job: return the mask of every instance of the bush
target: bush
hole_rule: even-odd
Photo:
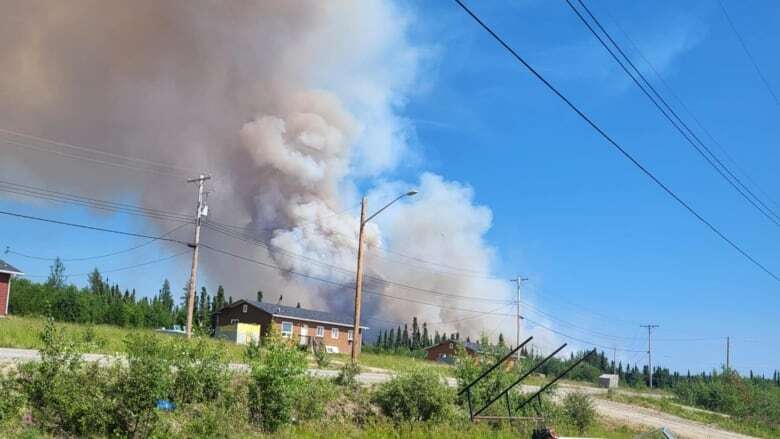
[[[316,363],[319,368],[326,368],[330,363],[330,358],[327,353],[324,343],[320,342],[315,342],[312,346],[313,353]]]
[[[120,432],[136,438],[148,437],[154,429],[158,419],[158,415],[155,409],[157,400],[165,398],[169,395],[173,379],[170,364],[163,345],[158,338],[150,335],[139,335],[130,337],[126,340],[127,348],[127,366],[117,365],[115,369],[118,376],[114,391],[117,402],[116,413],[116,429]]]
[[[356,362],[348,361],[340,369],[339,373],[335,380],[336,384],[344,386],[353,387],[358,385],[357,377],[360,372],[360,367]]]
[[[219,347],[209,344],[203,337],[187,341],[174,339],[172,363],[175,370],[175,376],[171,390],[171,398],[178,403],[208,402],[217,399],[228,383],[228,366],[223,352]]]
[[[443,418],[452,411],[451,403],[454,397],[452,390],[442,383],[439,376],[428,369],[419,368],[396,377],[380,386],[373,399],[385,415],[392,418],[396,421],[424,421]]]
[[[295,398],[294,407],[295,418],[302,421],[309,420],[316,420],[322,418],[325,412],[328,402],[335,400],[338,395],[339,391],[330,380],[311,377],[304,377],[298,393]]]
[[[283,425],[289,423],[292,418],[295,397],[299,392],[305,376],[306,362],[305,354],[288,340],[281,338],[277,331],[265,338],[265,348],[261,353],[260,358],[252,364],[251,382],[249,388],[249,408],[250,420],[267,431],[273,432]]]
[[[20,370],[19,381],[31,407],[33,417],[45,430],[66,435],[86,436],[103,433],[110,423],[111,404],[109,399],[105,396],[107,392],[105,372],[95,365],[89,368],[83,367],[80,356],[73,342],[67,339],[59,329],[55,327],[53,320],[49,318],[40,336],[43,346],[40,352],[41,362],[24,364]]]
[[[7,378],[2,375],[2,370],[0,370],[0,425],[7,421],[18,417],[25,402],[24,395],[14,375],[9,375]]]
[[[578,392],[567,393],[563,401],[563,409],[564,413],[578,430],[580,434],[584,433],[595,421],[595,412],[591,398],[586,394]]]

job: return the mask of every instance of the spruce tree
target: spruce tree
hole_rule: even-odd
[[[413,317],[412,328],[411,338],[410,345],[411,349],[416,349],[420,347],[421,341],[421,336],[417,318],[416,316]]]
[[[399,325],[396,332],[396,336],[393,347],[396,349],[400,348],[402,345],[402,334],[400,325]]]
[[[391,328],[389,333],[387,345],[386,346],[388,350],[391,350],[395,348],[395,329]]]
[[[441,342],[441,338],[439,333],[438,330],[435,330],[434,340],[434,344],[438,344]]]
[[[404,324],[404,328],[401,341],[401,344],[403,347],[408,349],[410,346],[410,341],[407,324]]]
[[[422,342],[420,347],[427,347],[431,345],[431,343],[427,327],[427,323],[423,321],[422,330]]]
[[[256,298],[257,302],[262,302],[263,300],[263,292],[260,290],[258,290],[256,294]]]

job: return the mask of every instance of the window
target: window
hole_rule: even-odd
[[[302,324],[300,334],[303,337],[308,336],[308,325],[306,324]]]
[[[293,326],[292,322],[282,322],[281,329],[281,333],[283,337],[288,337],[292,336],[293,332]]]
[[[325,330],[323,326],[317,326],[316,331],[316,337],[323,338]]]
[[[233,324],[237,324],[239,323],[239,319],[231,319],[230,322],[231,326]]]
[[[246,304],[245,303],[242,307],[242,311],[243,313],[247,313],[248,309],[248,305]]]
[[[332,339],[338,339],[339,337],[339,329],[334,327],[331,331],[331,335]]]
[[[347,339],[349,341],[353,341],[353,330],[348,330]]]

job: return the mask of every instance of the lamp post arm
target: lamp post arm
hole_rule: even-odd
[[[402,194],[378,210],[363,221],[363,225],[364,225],[383,211],[402,198],[408,195],[406,194]]]

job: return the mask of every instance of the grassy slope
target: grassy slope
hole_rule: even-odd
[[[780,432],[767,429],[767,427],[762,425],[750,425],[746,423],[725,415],[698,410],[683,405],[673,399],[663,399],[639,397],[614,394],[608,399],[618,402],[654,409],[683,418],[711,425],[715,425],[725,430],[731,431],[763,438],[777,438]]]
[[[76,340],[83,340],[87,328],[91,327],[98,343],[93,343],[86,349],[91,353],[101,353],[108,354],[121,353],[125,351],[124,338],[131,333],[154,333],[151,329],[125,328],[108,325],[87,325],[57,322],[58,326],[63,328],[68,335],[72,335]],[[38,335],[41,331],[45,322],[44,318],[10,316],[0,320],[0,347],[6,347],[36,349],[41,348],[41,342]],[[401,372],[420,366],[432,367],[445,376],[452,376],[452,366],[422,360],[404,356],[367,353],[362,353],[360,357],[360,363],[369,368],[378,368]],[[243,362],[243,347],[225,341],[213,339],[213,343],[218,344],[225,349],[231,362]],[[335,369],[339,367],[349,360],[349,354],[336,354],[331,356],[332,362],[330,368]],[[162,337],[169,337],[172,335],[158,334]],[[314,366],[313,358],[309,365]]]
[[[76,340],[85,340],[85,334],[90,327],[94,334],[94,340],[86,350],[92,353],[99,353],[108,354],[121,353],[125,351],[125,338],[132,333],[155,333],[151,329],[125,328],[108,325],[86,325],[70,323],[57,322],[57,326],[62,328],[68,336],[72,336]],[[42,345],[39,335],[45,323],[45,319],[41,318],[9,316],[0,320],[0,347],[24,348],[29,349],[39,349]],[[215,339],[211,341],[223,347],[231,361],[238,361],[242,358],[243,348],[227,342]],[[157,335],[161,337],[170,337],[174,335],[162,334]]]

